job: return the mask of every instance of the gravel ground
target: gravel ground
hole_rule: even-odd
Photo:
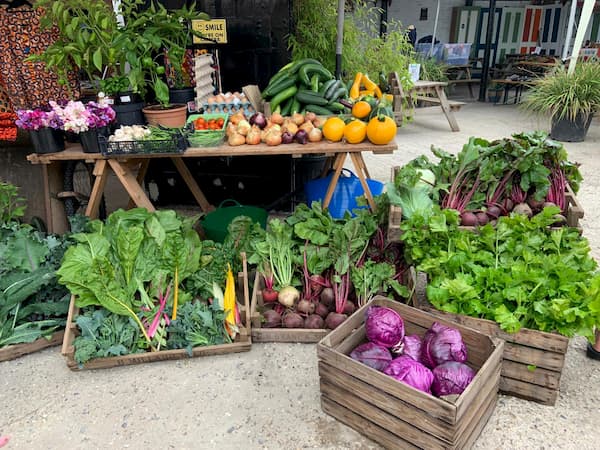
[[[378,449],[378,445],[321,412],[315,346],[298,344],[255,344],[251,352],[93,371],[73,372],[68,370],[56,347],[12,361],[0,363],[0,436],[9,435],[8,449],[66,449],[126,448],[223,449],[243,448],[250,449],[308,448],[331,449]],[[600,449],[600,363],[585,358],[585,340],[577,338],[571,340],[561,381],[559,401],[552,407],[501,395],[494,413],[475,445],[474,449]],[[400,130],[397,139],[399,151],[389,156],[366,156],[372,178],[388,181],[391,166],[399,165],[428,150],[430,143],[455,152],[473,135],[489,138],[503,137],[518,131],[545,128],[545,124],[527,119],[512,105],[495,106],[473,103],[465,106],[457,115],[462,132],[452,133],[439,109],[418,110],[414,121]],[[600,159],[597,155],[600,128],[595,120],[584,144],[566,144],[571,159],[581,163],[585,181],[578,197],[585,209],[584,233],[589,239],[596,257],[600,256],[600,224],[595,193],[600,186]]]

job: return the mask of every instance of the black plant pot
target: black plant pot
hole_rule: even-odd
[[[37,153],[52,153],[61,151],[65,149],[64,138],[62,131],[48,128],[42,128],[38,130],[30,130],[29,134],[35,151]]]
[[[90,129],[84,132],[80,133],[80,137],[82,148],[84,153],[100,153],[101,149],[99,145],[98,138],[99,135],[106,137],[110,134],[108,127],[102,127],[100,128]]]
[[[116,126],[125,125],[141,125],[145,124],[145,119],[142,110],[144,106],[144,102],[137,102],[133,103],[113,104],[112,107],[116,114]]]
[[[170,103],[175,104],[186,104],[191,101],[195,101],[195,91],[193,87],[178,89],[169,89],[169,99]]]
[[[578,114],[574,121],[566,117],[559,119],[552,119],[550,137],[558,141],[565,142],[580,142],[584,141],[586,135],[592,120],[593,114],[586,116],[582,114]]]

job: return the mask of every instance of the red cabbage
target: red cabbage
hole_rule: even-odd
[[[475,377],[475,371],[465,364],[463,363],[453,361],[449,361],[435,367],[432,372],[433,372],[434,379],[431,387],[434,395],[439,396],[455,394],[461,394]]]
[[[428,367],[432,369],[438,365],[448,361],[466,362],[467,356],[467,350],[460,333],[457,329],[445,326],[435,321],[426,333],[424,337],[421,355],[421,361]]]
[[[350,354],[351,358],[379,371],[383,371],[389,364],[392,360],[392,356],[388,349],[380,345],[370,342],[357,346]]]
[[[422,340],[418,335],[406,335],[402,342],[402,349],[401,354],[409,356],[416,361],[421,362]]]
[[[402,382],[414,388],[422,391],[431,394],[431,386],[434,377],[430,369],[406,355],[401,355],[393,360],[383,371],[386,374],[391,376],[397,380]]]
[[[399,314],[392,309],[385,307],[371,307],[366,310],[365,327],[366,335],[369,341],[383,346],[387,348],[391,348],[400,344],[404,336],[404,325],[403,320]]]

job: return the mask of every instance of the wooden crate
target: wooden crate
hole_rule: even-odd
[[[54,332],[49,338],[41,338],[29,343],[25,343],[9,345],[0,349],[0,362],[15,359],[25,355],[37,352],[46,348],[61,345],[64,335],[64,330]]]
[[[473,329],[489,336],[497,337],[505,342],[504,348],[500,386],[500,391],[505,394],[537,402],[546,405],[554,405],[558,397],[562,372],[569,341],[567,337],[558,334],[526,329],[522,329],[518,332],[513,334],[504,332],[494,321],[445,312],[435,309],[422,295],[413,295],[413,305],[436,316]]]
[[[79,312],[79,308],[75,306],[75,297],[71,296],[66,328],[61,352],[65,356],[68,366],[71,370],[94,369],[100,369],[159,361],[190,358],[189,353],[184,349],[162,350],[160,351],[93,359],[80,366],[74,359],[75,350],[73,344],[74,339],[79,333],[75,320]],[[241,313],[243,324],[239,328],[240,332],[233,343],[208,346],[193,347],[191,357],[207,356],[250,351],[252,342],[251,338],[250,321],[247,315]],[[249,299],[248,274],[245,254],[243,258],[243,272],[238,275],[237,298],[241,295],[244,300],[243,311],[249,311]]]
[[[578,220],[584,218],[584,212],[583,208],[576,197],[571,187],[567,184],[565,195],[565,197],[567,208],[566,214],[567,226],[577,228],[581,231],[581,227]],[[387,236],[389,242],[399,242],[401,233],[400,227],[402,216],[402,211],[399,206],[390,204],[388,224],[388,231]],[[394,182],[395,174],[401,168],[397,166],[392,168],[391,180]],[[477,227],[469,226],[461,226],[458,228],[475,231]]]
[[[285,328],[262,328],[262,315],[259,310],[263,305],[262,290],[265,286],[264,279],[257,270],[253,288],[251,304],[252,338],[254,342],[278,342],[301,343],[314,343],[318,342],[332,330],[326,329]]]
[[[469,448],[477,438],[495,408],[500,377],[503,342],[495,338],[491,338],[471,329],[452,323],[420,310],[382,297],[377,297],[357,311],[345,322],[323,339],[317,346],[322,408],[327,413],[387,448],[403,448],[450,449]],[[416,334],[423,336],[425,332],[435,321],[452,326],[460,330],[468,352],[467,364],[478,372],[462,395],[438,398],[410,387],[349,357],[349,353],[359,344],[365,342],[364,316],[367,307],[372,305],[386,306],[398,312],[404,320],[406,334]]]

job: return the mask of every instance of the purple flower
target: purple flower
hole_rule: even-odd
[[[38,108],[31,110],[18,110],[17,114],[18,119],[15,122],[19,128],[27,130],[38,130],[42,128],[47,128],[62,129],[63,124],[59,116],[52,110],[46,107],[47,108]]]

